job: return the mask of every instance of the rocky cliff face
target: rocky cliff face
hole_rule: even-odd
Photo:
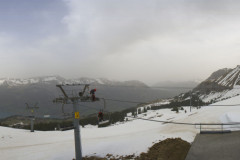
[[[227,68],[221,69],[211,74],[210,77],[201,83],[195,88],[190,92],[183,94],[182,94],[177,98],[184,99],[188,99],[191,97],[188,95],[196,96],[202,100],[204,102],[211,103],[234,97],[240,95],[240,65],[237,66],[237,67],[233,69],[229,69]]]
[[[212,74],[211,76],[197,86],[194,90],[195,92],[197,91],[203,94],[207,94],[214,91],[216,92],[220,92],[226,90],[228,90],[236,88],[240,88],[240,65],[237,66],[237,67],[233,69],[229,69],[225,68],[226,69],[221,69],[213,73]]]

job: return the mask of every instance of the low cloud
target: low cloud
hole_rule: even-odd
[[[28,76],[35,74],[59,74],[64,76],[75,77],[85,76],[94,77],[104,77],[121,80],[138,79],[150,83],[172,79],[179,81],[193,79],[204,79],[217,69],[225,67],[233,67],[238,64],[239,54],[240,33],[239,29],[240,25],[238,18],[240,14],[240,6],[238,1],[212,1],[214,0],[191,1],[175,0],[177,1],[151,0],[132,0],[128,1],[118,0],[114,1],[110,0],[63,0],[67,10],[60,20],[53,23],[60,24],[61,32],[56,32],[37,38],[32,42],[27,45],[22,46],[18,44],[19,38],[11,42],[15,43],[9,52],[22,55],[23,59],[15,59],[13,63],[17,66],[30,72],[21,74]],[[1,46],[1,55],[5,54]],[[41,24],[47,28],[47,24]],[[0,47],[2,38],[0,36]]]

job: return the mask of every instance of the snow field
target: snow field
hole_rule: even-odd
[[[192,142],[199,131],[195,126],[185,125],[167,124],[137,119],[128,118],[129,121],[104,128],[98,128],[95,126],[88,125],[81,129],[83,156],[91,155],[104,156],[107,154],[113,154],[114,156],[121,155],[128,155],[133,154],[138,155],[142,152],[147,152],[148,148],[160,140],[163,140],[167,138],[172,138],[179,137],[189,142]],[[27,130],[15,129],[12,128],[0,127],[0,151],[1,159],[30,160],[63,160],[75,158],[74,137],[73,130],[61,132],[62,131],[37,131],[33,133]],[[169,109],[151,110],[137,116],[147,119],[167,121],[193,123],[219,123],[240,122],[240,106],[207,106],[200,109],[192,108],[192,112],[189,111],[189,107],[184,107],[184,110],[179,110],[179,113],[174,112]],[[217,103],[214,105],[240,104],[240,96],[235,96],[235,97]],[[184,112],[185,109],[187,113]]]
[[[235,88],[230,90],[227,90],[222,92],[218,92],[210,93],[209,95],[202,97],[201,96],[202,101],[207,102],[212,102],[210,101],[216,99],[218,101],[222,101],[220,100],[230,98],[240,95],[240,89],[235,86]]]

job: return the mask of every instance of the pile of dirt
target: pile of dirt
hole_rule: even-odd
[[[167,139],[158,143],[156,143],[150,148],[149,149],[147,153],[141,153],[140,156],[136,157],[135,155],[121,156],[115,157],[109,154],[104,157],[105,158],[93,157],[84,157],[83,160],[134,160],[132,159],[137,160],[185,160],[185,159],[190,148],[190,143],[189,143],[185,141],[180,138],[169,138]]]
[[[147,153],[143,153],[138,157],[136,157],[136,160],[185,160],[185,159],[190,148],[190,143],[186,142],[179,138],[175,138],[175,139],[170,138],[155,144],[150,148],[149,149]]]
[[[93,156],[89,157],[84,157],[83,160],[109,160],[106,158],[101,158]],[[74,158],[73,160],[75,160]]]

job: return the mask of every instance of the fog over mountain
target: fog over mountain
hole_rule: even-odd
[[[137,103],[131,103],[111,101],[106,101],[106,110],[111,111],[119,111],[130,107],[134,107],[143,102],[149,102],[164,98],[170,98],[179,94],[187,90],[185,89],[177,89],[155,88],[151,88],[142,82],[136,80],[130,81],[113,81],[106,79],[81,78],[75,79],[66,79],[62,77],[58,76],[47,76],[43,77],[40,77],[25,79],[14,78],[10,79],[0,79],[0,110],[1,108],[0,118],[12,115],[30,115],[30,112],[26,108],[26,102],[31,106],[35,105],[36,102],[40,108],[36,111],[36,115],[41,117],[44,115],[50,115],[53,117],[62,117],[62,104],[54,104],[52,101],[62,95],[61,91],[56,86],[56,84],[91,84],[90,89],[97,88],[96,96],[102,98],[117,100],[129,101],[133,101]],[[104,109],[104,105],[103,101],[92,103],[81,103],[80,106],[81,116],[97,113],[100,109]],[[79,87],[69,87],[67,86],[65,87],[67,94],[73,95],[78,95],[78,92],[82,91],[83,86]],[[71,114],[72,110],[72,105],[64,105],[63,111]]]
[[[200,82],[196,81],[179,81],[181,82],[173,81],[161,81],[163,82],[159,82],[153,85],[153,87],[166,88],[177,88],[182,89],[187,88],[191,89],[196,87]]]

